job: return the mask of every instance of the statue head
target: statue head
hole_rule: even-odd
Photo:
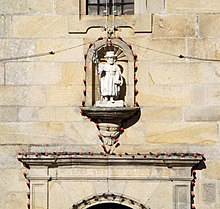
[[[107,51],[105,57],[107,58],[107,62],[108,64],[113,65],[115,63],[116,59],[117,56],[114,54],[114,51]]]

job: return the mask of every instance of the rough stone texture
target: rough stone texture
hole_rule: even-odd
[[[1,122],[0,125],[0,131],[1,133],[0,138],[0,142],[3,144],[7,143],[14,144],[43,144],[54,143],[58,143],[62,142],[62,140],[64,133],[64,127],[63,123],[55,122],[13,122],[5,123]]]
[[[65,132],[66,136],[65,137],[66,143],[70,144],[79,145],[91,145],[100,143],[100,141],[98,137],[98,131],[94,123],[91,123],[88,119],[87,122],[73,122],[65,123]],[[80,130],[84,129],[84,131],[83,132]]]
[[[5,74],[5,67],[3,63],[0,63],[0,85],[4,84]]]
[[[205,86],[201,85],[194,85],[196,86],[192,86],[190,93],[191,103],[191,105],[196,105],[198,106],[205,105],[206,98],[205,91],[206,91]]]
[[[196,31],[196,16],[194,15],[170,15],[166,16],[162,15],[155,15],[153,19],[154,20],[153,25],[153,36],[156,37],[195,37]]]
[[[83,93],[83,86],[52,86],[47,88],[47,104],[50,106],[80,106],[81,104],[81,100],[84,98]]]
[[[20,107],[18,111],[18,121],[38,121],[38,115],[37,108],[35,107]]]
[[[58,52],[54,54],[55,55],[42,57],[38,58],[43,61],[56,61],[61,62],[59,61],[70,62],[79,62],[83,63],[84,53],[85,53],[84,48],[84,44],[82,40],[83,39],[38,39],[36,45],[36,53],[48,52],[53,51]]]
[[[18,110],[16,109],[18,109],[15,105],[14,107],[0,106],[0,121],[4,121],[6,122],[13,121],[17,121],[18,116],[17,114]]]
[[[83,119],[83,118],[80,113],[80,108],[78,107],[42,107],[37,110],[37,112],[39,121],[71,121],[69,122],[78,121],[82,121]]]
[[[219,105],[220,99],[220,85],[209,85],[211,86],[207,86],[206,89],[206,104],[209,105]]]
[[[207,168],[209,168],[205,170],[203,174],[205,178],[206,178],[210,180],[216,180],[214,179],[220,180],[220,161],[219,159],[217,160],[211,160],[207,161]]]
[[[150,13],[163,13],[165,10],[165,1],[163,0],[147,0],[147,11]]]
[[[166,0],[166,11],[169,13],[212,13],[219,12],[220,8],[220,2],[217,0],[212,0],[211,2],[208,0],[186,0],[188,1],[182,0],[177,0],[179,1],[173,0]]]
[[[28,5],[29,13],[32,14],[41,14],[45,13],[48,14],[52,14],[54,11],[54,0],[46,0],[48,1],[40,0],[28,0]]]
[[[208,82],[208,80],[210,76],[207,76],[208,72],[210,74],[212,73],[209,71],[214,71],[211,66],[205,64],[197,63],[179,63],[171,62],[173,63],[168,63],[162,62],[164,63],[150,63],[149,66],[148,79],[148,83],[153,85],[156,84],[168,85],[171,84],[190,84]],[[214,76],[212,76],[213,78],[214,80]],[[218,70],[215,71],[218,72]]]
[[[146,121],[161,122],[178,122],[182,120],[183,116],[183,109],[178,107],[143,107],[141,113],[141,117],[143,121],[148,122]]]
[[[138,86],[139,93],[137,97],[138,102],[143,106],[150,106],[154,105],[159,106],[180,106],[189,105],[191,104],[190,93],[189,88],[185,87],[169,86],[149,86],[151,87],[145,86]]]
[[[67,18],[64,16],[53,16],[55,17],[47,16],[14,16],[13,19],[13,37],[18,38],[43,38],[41,37],[48,38],[53,38],[66,37],[67,35]]]
[[[150,123],[146,125],[146,126],[147,139],[146,137],[147,142],[152,143],[175,144],[195,144],[206,145],[218,143],[219,139],[219,134],[218,125],[215,123],[204,123],[200,122],[198,123]]]
[[[211,204],[211,203],[215,203],[216,201],[216,185],[212,183],[205,183],[207,184],[203,184],[202,187],[202,197],[204,202],[207,202]]]
[[[50,85],[59,83],[62,78],[62,72],[58,69],[56,68],[54,63],[49,63],[41,62],[37,63],[31,62],[19,62],[21,63],[16,62],[18,63],[10,63],[6,64],[6,84],[9,85]]]
[[[83,70],[84,68],[84,63],[80,62],[66,62],[62,63],[58,63],[56,67],[58,70],[62,72],[62,80],[59,82],[65,85],[84,85],[83,83],[83,79],[85,79],[85,74]]]
[[[16,86],[18,87],[12,86],[0,86],[0,105],[13,105],[32,106],[38,106],[45,105],[46,103],[46,89],[43,87],[29,86],[31,87],[23,86]]]
[[[28,0],[21,0],[17,1],[11,0],[1,0],[0,5],[1,5],[0,8],[0,13],[3,14],[10,14],[17,13],[15,14],[21,13],[19,14],[24,14],[28,12]]]
[[[220,107],[218,106],[202,106],[200,107],[189,107],[185,109],[184,117],[186,121],[205,121],[220,121]]]
[[[200,15],[199,18],[199,33],[200,37],[214,37],[218,38],[220,34],[219,30],[217,29],[219,26],[220,15],[218,14],[207,14],[205,15]]]
[[[18,57],[22,56],[33,55],[35,51],[35,40],[21,39],[0,39],[0,58],[9,58]]]
[[[132,39],[128,38],[128,42],[129,44],[130,42],[133,47],[133,49],[138,56],[138,61],[152,61],[156,62],[161,61],[161,60],[166,62],[171,61],[180,61],[182,60],[177,57],[181,54],[184,54],[186,50],[185,40],[184,39],[176,38],[169,39],[169,38],[162,39],[158,38],[150,39],[146,38],[142,38]]]
[[[79,14],[79,12],[80,10],[78,1],[64,0],[57,0],[56,3],[56,13],[58,14],[62,14],[64,15],[69,14],[76,15],[74,14]]]
[[[206,59],[220,59],[220,41],[217,39],[206,39],[203,38],[199,39],[188,39],[187,42],[187,55],[192,57]],[[194,61],[193,59],[192,61]]]

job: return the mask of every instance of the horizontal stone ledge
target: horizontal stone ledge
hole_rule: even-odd
[[[205,158],[200,154],[192,154],[187,153],[185,154],[181,153],[173,155],[157,154],[157,153],[153,155],[151,154],[136,155],[134,154],[121,156],[113,155],[105,155],[91,154],[84,155],[54,155],[52,154],[47,156],[43,155],[34,154],[26,155],[21,154],[18,156],[18,160],[25,164],[29,166],[41,166],[56,167],[60,166],[83,165],[88,165],[109,166],[113,165],[128,166],[136,165],[145,166],[158,166],[171,168],[174,167],[192,167],[200,163]]]
[[[132,176],[128,177],[124,176],[119,177],[107,176],[108,180],[130,180],[139,181],[143,180],[148,181],[156,180],[163,181],[187,181],[187,182],[192,180],[192,177],[184,177],[186,178],[180,177],[164,177],[160,176],[150,177],[142,177]],[[27,176],[27,179],[30,180],[45,180],[49,181],[54,180],[67,180],[65,181],[72,180],[85,180],[85,179],[84,175],[83,177],[72,176],[66,177],[67,176],[63,177],[64,176],[59,177],[41,176],[43,177],[35,176]],[[106,176],[100,177],[91,176],[87,176],[86,179],[89,180],[106,180]]]

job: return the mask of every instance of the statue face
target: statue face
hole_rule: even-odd
[[[113,65],[115,62],[115,58],[113,57],[108,57],[107,59],[107,63],[111,65]]]

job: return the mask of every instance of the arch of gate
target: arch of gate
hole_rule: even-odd
[[[138,201],[132,199],[121,195],[109,193],[104,193],[102,194],[90,197],[87,198],[73,205],[71,209],[100,209],[102,208],[109,209],[151,209],[150,207],[138,202]]]

